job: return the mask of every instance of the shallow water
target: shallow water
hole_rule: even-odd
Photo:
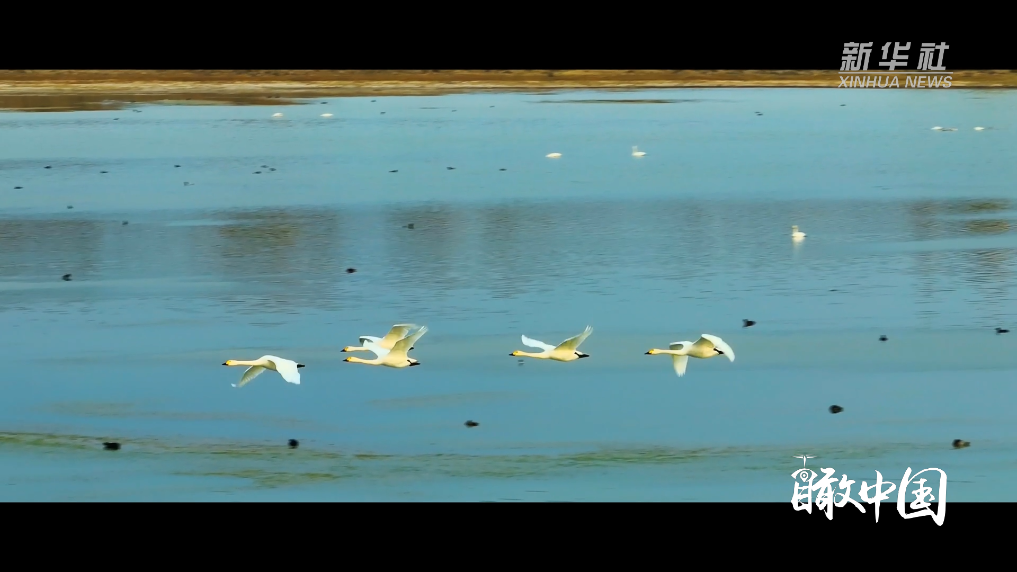
[[[141,106],[140,112],[0,113],[0,341],[8,366],[0,385],[0,500],[608,500],[789,501],[801,453],[860,482],[881,474],[898,484],[906,469],[942,468],[949,476],[949,500],[1016,500],[1006,482],[1017,474],[1013,335],[996,335],[993,328],[1014,325],[1015,216],[1014,95],[1008,92],[712,89],[653,92],[318,99],[299,107]],[[342,347],[406,321],[430,327],[413,352],[422,367],[398,370],[343,363]],[[686,377],[675,377],[669,358],[644,353],[706,332],[721,336],[735,349],[737,359],[690,360]],[[580,349],[592,356],[570,364],[516,359],[521,334],[555,344],[590,324],[595,331]],[[221,367],[224,359],[253,359],[268,352],[305,363],[299,387],[269,371],[242,389],[233,388],[243,369]],[[792,223],[809,234],[801,244],[789,240]],[[102,451],[105,439],[123,443],[121,451]],[[952,450],[956,437],[972,442],[968,449]],[[631,106],[621,99],[657,100]],[[632,158],[632,144],[649,154]]]

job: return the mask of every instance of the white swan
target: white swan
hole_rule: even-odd
[[[334,115],[331,113],[325,113],[320,115],[322,116],[320,117],[331,117]]]
[[[806,234],[798,230],[798,226],[794,225],[792,227],[792,231],[791,235],[793,239],[800,239],[805,238]]]
[[[979,131],[986,129],[983,127],[974,127],[974,130]]]
[[[543,353],[532,353],[516,350],[509,355],[516,356],[521,356],[565,362],[573,361],[582,358],[589,357],[589,355],[582,352],[577,351],[578,346],[592,333],[592,327],[587,326],[583,333],[565,340],[557,346],[553,346],[539,341],[528,338],[524,335],[521,338],[523,344],[531,347],[543,349]]]
[[[560,153],[554,152],[556,153],[550,153],[545,156],[548,158],[559,158],[563,155]]]
[[[672,356],[674,369],[678,376],[682,377],[685,373],[689,357],[704,359],[712,358],[718,355],[725,355],[732,363],[735,358],[733,350],[721,338],[707,334],[703,334],[697,342],[684,341],[671,343],[668,350],[656,349],[650,349],[645,355],[667,354]]]
[[[944,129],[940,126],[935,126],[930,129],[934,130],[942,130]]]
[[[418,361],[407,356],[407,352],[419,338],[429,330],[424,325],[414,333],[397,341],[390,350],[382,348],[379,344],[369,341],[363,343],[366,348],[376,354],[376,358],[372,360],[366,360],[355,357],[349,357],[342,361],[353,363],[360,363],[370,365],[379,365],[398,368],[420,365]]]
[[[265,355],[260,358],[252,361],[234,360],[227,360],[221,365],[228,366],[250,366],[245,372],[238,383],[231,385],[238,388],[243,386],[268,369],[278,372],[282,376],[284,380],[290,383],[296,384],[300,384],[300,374],[297,368],[302,368],[306,365],[289,360],[270,355]]]
[[[641,157],[646,155],[646,153],[638,150],[636,146],[632,146],[632,156],[637,157]]]
[[[281,113],[276,113],[271,116],[273,117],[283,117],[283,114]]]
[[[392,326],[388,333],[382,338],[371,336],[360,336],[359,340],[362,345],[368,342],[372,342],[386,350],[391,350],[396,342],[405,337],[414,328],[419,327],[414,324],[397,324]],[[340,351],[344,352],[373,351],[366,346],[358,347],[346,346]]]

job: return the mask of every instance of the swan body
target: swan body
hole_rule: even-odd
[[[805,238],[806,234],[798,230],[798,226],[792,226],[792,233],[791,235],[793,239],[800,239]]]
[[[560,153],[554,152],[556,153],[550,153],[545,156],[548,158],[559,158],[563,155]]]
[[[359,340],[362,345],[361,347],[346,346],[340,351],[345,352],[368,351],[374,351],[364,345],[368,342],[372,342],[386,350],[391,350],[396,343],[403,338],[414,328],[419,327],[414,324],[397,324],[392,326],[389,332],[382,338],[371,336],[360,336]]]
[[[636,146],[632,146],[632,156],[637,157],[641,157],[646,155],[646,153],[638,150]]]
[[[674,369],[679,378],[685,375],[689,356],[701,359],[706,359],[721,355],[725,355],[732,363],[735,358],[732,348],[719,337],[707,334],[702,334],[701,338],[694,343],[690,341],[672,342],[667,350],[657,349],[650,349],[645,355],[667,354],[672,356]]]
[[[979,131],[986,129],[983,127],[975,127],[974,130]]]
[[[276,113],[271,116],[273,117],[283,117],[283,114],[281,113]]]
[[[940,126],[935,126],[930,129],[934,130],[942,130],[944,129]]]
[[[250,366],[244,373],[239,382],[232,387],[241,388],[267,369],[278,372],[287,383],[300,384],[300,374],[297,369],[305,366],[296,362],[275,356],[265,355],[254,361],[234,360],[227,360],[221,365],[228,366]]]
[[[408,357],[407,353],[416,341],[428,331],[427,326],[422,326],[415,333],[397,340],[390,349],[383,348],[380,344],[369,340],[364,342],[364,347],[377,355],[376,359],[368,360],[355,357],[349,357],[342,361],[353,363],[401,368],[420,365],[419,361]]]
[[[331,117],[334,115],[331,113],[325,113],[320,115],[322,116],[320,117]]]
[[[592,333],[592,327],[587,326],[585,330],[580,334],[564,341],[556,347],[527,337],[524,335],[520,338],[524,345],[545,350],[540,353],[532,353],[516,350],[511,355],[566,362],[573,361],[590,356],[577,350],[578,346]]]

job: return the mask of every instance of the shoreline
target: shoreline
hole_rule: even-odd
[[[299,99],[330,97],[401,96],[430,96],[484,92],[550,92],[574,90],[629,91],[650,89],[713,88],[838,88],[841,79],[839,71],[757,70],[437,70],[266,70],[0,70],[0,109],[7,111],[74,111],[123,109],[133,104],[164,102],[195,105],[300,105]],[[975,70],[953,72],[952,89],[1017,89],[1017,70]]]

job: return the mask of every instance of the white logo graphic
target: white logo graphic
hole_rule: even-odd
[[[897,510],[904,519],[910,519],[922,516],[931,516],[937,525],[942,526],[945,518],[947,477],[945,472],[937,468],[929,468],[912,475],[912,469],[908,467],[898,489],[895,483],[884,481],[880,472],[876,470],[876,480],[871,486],[863,480],[859,489],[859,496],[863,502],[874,506],[875,519],[878,523],[881,501],[888,500],[892,491],[897,490]],[[850,480],[843,473],[839,483],[833,476],[836,471],[832,468],[820,468],[825,475],[816,482],[817,473],[806,468],[795,470],[792,476],[795,480],[792,504],[796,511],[804,510],[811,514],[814,492],[816,507],[825,512],[828,519],[832,520],[834,507],[841,508],[849,502],[864,514],[866,510],[861,504],[850,497],[851,487],[856,481]],[[913,480],[925,472],[934,472],[939,474],[938,495],[932,495],[933,488],[926,485],[927,478]],[[907,491],[910,484],[918,485],[911,493],[916,499],[910,503],[910,508],[916,512],[908,513],[905,509]],[[935,513],[930,509],[931,501],[938,501],[938,507]],[[801,455],[794,457],[803,459],[803,468],[805,461],[813,456]],[[834,484],[843,492],[834,492]]]
[[[904,88],[951,88],[952,72],[948,72],[943,64],[945,52],[950,46],[945,43],[921,43],[916,71],[904,69],[908,64],[911,42],[887,42],[880,47],[881,57],[878,66],[886,71],[868,71],[869,59],[873,43],[845,42],[841,61],[839,87],[884,88],[899,88],[903,77]]]

